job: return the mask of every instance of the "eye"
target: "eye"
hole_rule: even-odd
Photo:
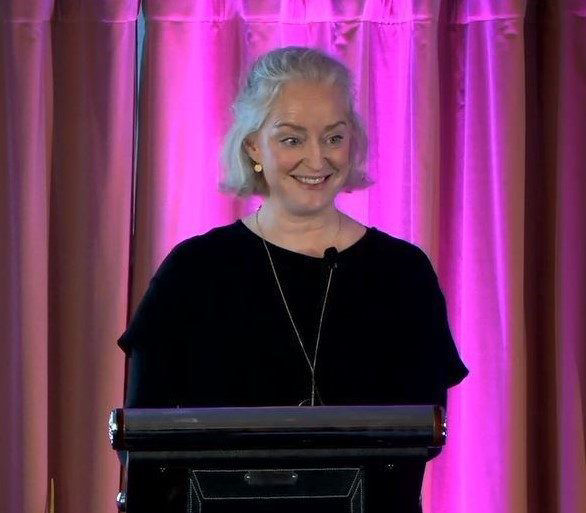
[[[300,144],[301,142],[299,138],[295,137],[288,137],[279,141],[287,146],[296,146]]]
[[[343,141],[344,137],[343,135],[335,135],[328,138],[328,142],[333,145],[338,145]]]

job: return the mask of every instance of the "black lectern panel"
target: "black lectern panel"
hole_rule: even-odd
[[[119,409],[113,411],[110,420],[110,434],[113,448],[123,451],[126,474],[126,490],[121,493],[119,506],[130,513],[164,512],[169,513],[330,513],[360,513],[366,511],[365,496],[368,490],[368,465],[386,465],[390,468],[399,461],[426,460],[438,453],[446,437],[443,410],[438,406],[363,406],[351,407],[310,407],[165,409]],[[389,504],[386,510],[393,513],[393,505]]]

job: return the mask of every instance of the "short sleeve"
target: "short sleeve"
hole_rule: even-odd
[[[148,288],[140,302],[126,330],[117,341],[118,345],[129,357],[133,349],[148,347],[167,336],[169,327],[174,325],[174,320],[181,293],[178,276],[180,274],[178,248],[175,248],[165,259],[151,280]]]
[[[433,359],[433,364],[442,385],[447,388],[457,385],[468,375],[469,371],[461,359],[450,330],[445,299],[440,287],[436,274],[431,263],[425,254],[421,252],[423,259],[423,274],[425,281],[425,288],[430,300],[430,309],[429,332],[430,354]]]
[[[181,325],[181,305],[184,301],[181,283],[183,279],[178,250],[174,249],[163,262],[150,282],[148,289],[138,306],[127,329],[118,340],[118,344],[130,358],[128,372],[128,383],[125,402],[125,407],[166,407],[180,403],[179,396],[181,373],[177,367],[177,359],[175,355],[180,349],[178,345],[177,331]]]

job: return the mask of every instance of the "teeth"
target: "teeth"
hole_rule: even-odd
[[[303,183],[313,185],[321,183],[324,181],[326,177],[310,177],[298,176],[294,176],[294,178]]]

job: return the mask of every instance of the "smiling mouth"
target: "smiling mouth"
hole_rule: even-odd
[[[331,175],[322,176],[316,177],[308,176],[292,175],[293,178],[302,183],[312,185],[316,185],[322,183],[330,177]]]

